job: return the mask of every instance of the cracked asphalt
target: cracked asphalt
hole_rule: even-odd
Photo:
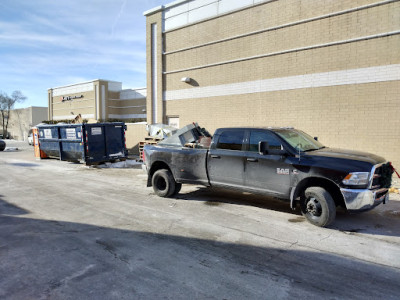
[[[154,196],[151,188],[145,188],[146,177],[139,167],[127,169],[99,169],[52,159],[37,161],[33,156],[33,148],[22,142],[10,141],[7,146],[18,147],[17,151],[0,152],[0,299],[271,299],[307,298],[312,299],[397,299],[400,294],[400,196],[392,193],[388,203],[368,212],[352,215],[338,210],[336,222],[329,228],[319,228],[307,223],[298,211],[291,211],[288,204],[277,200],[249,194],[203,188],[199,186],[184,186],[177,198],[165,199]]]

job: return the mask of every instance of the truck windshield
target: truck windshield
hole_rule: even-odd
[[[301,131],[292,129],[276,129],[275,132],[293,147],[298,151],[308,151],[317,150],[325,147],[324,146],[324,145],[317,141],[313,138],[307,134]]]

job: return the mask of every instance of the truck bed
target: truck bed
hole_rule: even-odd
[[[171,170],[177,183],[181,183],[202,184],[200,185],[210,186],[207,174],[207,169],[206,165],[208,149],[193,148],[178,146],[161,146],[153,145],[155,146],[146,145],[145,151],[151,155],[146,155],[151,158],[150,166],[155,162],[164,163],[171,166]]]

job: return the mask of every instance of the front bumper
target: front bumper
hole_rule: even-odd
[[[386,204],[389,200],[389,193],[388,189],[384,188],[376,190],[360,189],[362,190],[352,189],[347,189],[341,188],[341,192],[344,198],[345,204],[348,211],[362,211],[369,210],[373,208],[382,203]]]

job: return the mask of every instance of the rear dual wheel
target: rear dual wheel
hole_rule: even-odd
[[[161,169],[156,171],[153,175],[152,180],[152,184],[155,194],[161,197],[170,197],[178,193],[181,189],[182,184],[178,183],[176,183],[172,174],[169,170],[165,169]]]

